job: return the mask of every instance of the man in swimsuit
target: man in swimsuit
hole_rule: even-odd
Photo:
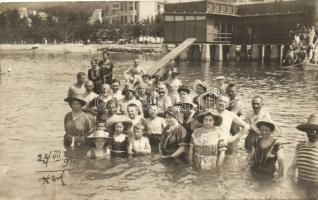
[[[86,89],[84,85],[86,80],[86,74],[83,72],[79,72],[77,75],[77,82],[69,88],[67,97],[79,96],[83,96],[86,92]]]

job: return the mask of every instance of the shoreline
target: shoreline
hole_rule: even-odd
[[[139,54],[149,53],[150,54],[156,54],[161,53],[161,48],[162,44],[86,44],[88,45],[82,44],[75,44],[70,43],[66,44],[22,44],[0,44],[0,52],[16,52],[20,51],[27,52],[25,51],[32,52],[36,52],[59,53],[91,53],[95,54],[99,51],[104,50],[112,53],[112,52],[116,53],[121,52]]]

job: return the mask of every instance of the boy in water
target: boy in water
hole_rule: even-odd
[[[128,147],[128,154],[134,154],[143,155],[150,154],[151,152],[151,147],[148,138],[143,136],[145,128],[143,124],[139,123],[133,127],[133,136],[130,140]]]

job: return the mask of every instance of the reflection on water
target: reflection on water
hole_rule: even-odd
[[[233,199],[252,198],[304,198],[305,194],[301,189],[296,187],[287,177],[276,181],[257,181],[251,176],[247,162],[247,155],[240,147],[235,154],[226,158],[224,166],[220,169],[207,172],[197,172],[185,163],[171,160],[165,161],[160,161],[158,155],[128,158],[113,158],[106,160],[91,160],[79,159],[85,152],[66,151],[65,156],[72,160],[72,171],[65,171],[64,178],[66,186],[56,183],[43,185],[39,179],[43,174],[34,171],[45,169],[43,165],[37,161],[37,154],[57,150],[65,151],[62,142],[64,133],[63,126],[64,115],[70,110],[67,104],[63,102],[68,88],[76,79],[75,74],[79,71],[87,71],[90,57],[97,55],[77,54],[52,54],[18,53],[2,54],[0,56],[3,71],[10,66],[14,71],[0,77],[0,198],[11,199],[15,198],[28,199],[146,199],[210,199],[229,198]],[[211,64],[207,63],[173,63],[169,66],[177,66],[181,72],[180,77],[186,85],[190,85],[198,78],[208,82],[210,86],[214,86],[214,77],[221,75],[226,76],[228,82],[235,82],[239,87],[239,95],[242,99],[245,111],[251,109],[250,100],[256,94],[262,95],[265,100],[265,109],[271,113],[273,118],[282,129],[281,133],[275,136],[280,139],[284,145],[285,155],[285,166],[289,166],[297,141],[305,139],[305,135],[295,129],[296,125],[305,121],[310,113],[317,112],[318,86],[318,73],[278,69],[276,65],[268,65],[236,63]],[[121,79],[123,71],[133,62],[134,55],[113,55],[116,66],[115,72]],[[154,61],[142,56],[144,65],[151,65]]]

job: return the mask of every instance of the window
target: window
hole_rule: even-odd
[[[166,15],[164,18],[166,22],[173,21],[174,21],[174,16],[172,16]]]
[[[175,21],[184,21],[184,16],[175,16]]]
[[[190,21],[195,20],[195,16],[185,16],[185,21]]]
[[[196,20],[206,20],[206,16],[196,16]]]

